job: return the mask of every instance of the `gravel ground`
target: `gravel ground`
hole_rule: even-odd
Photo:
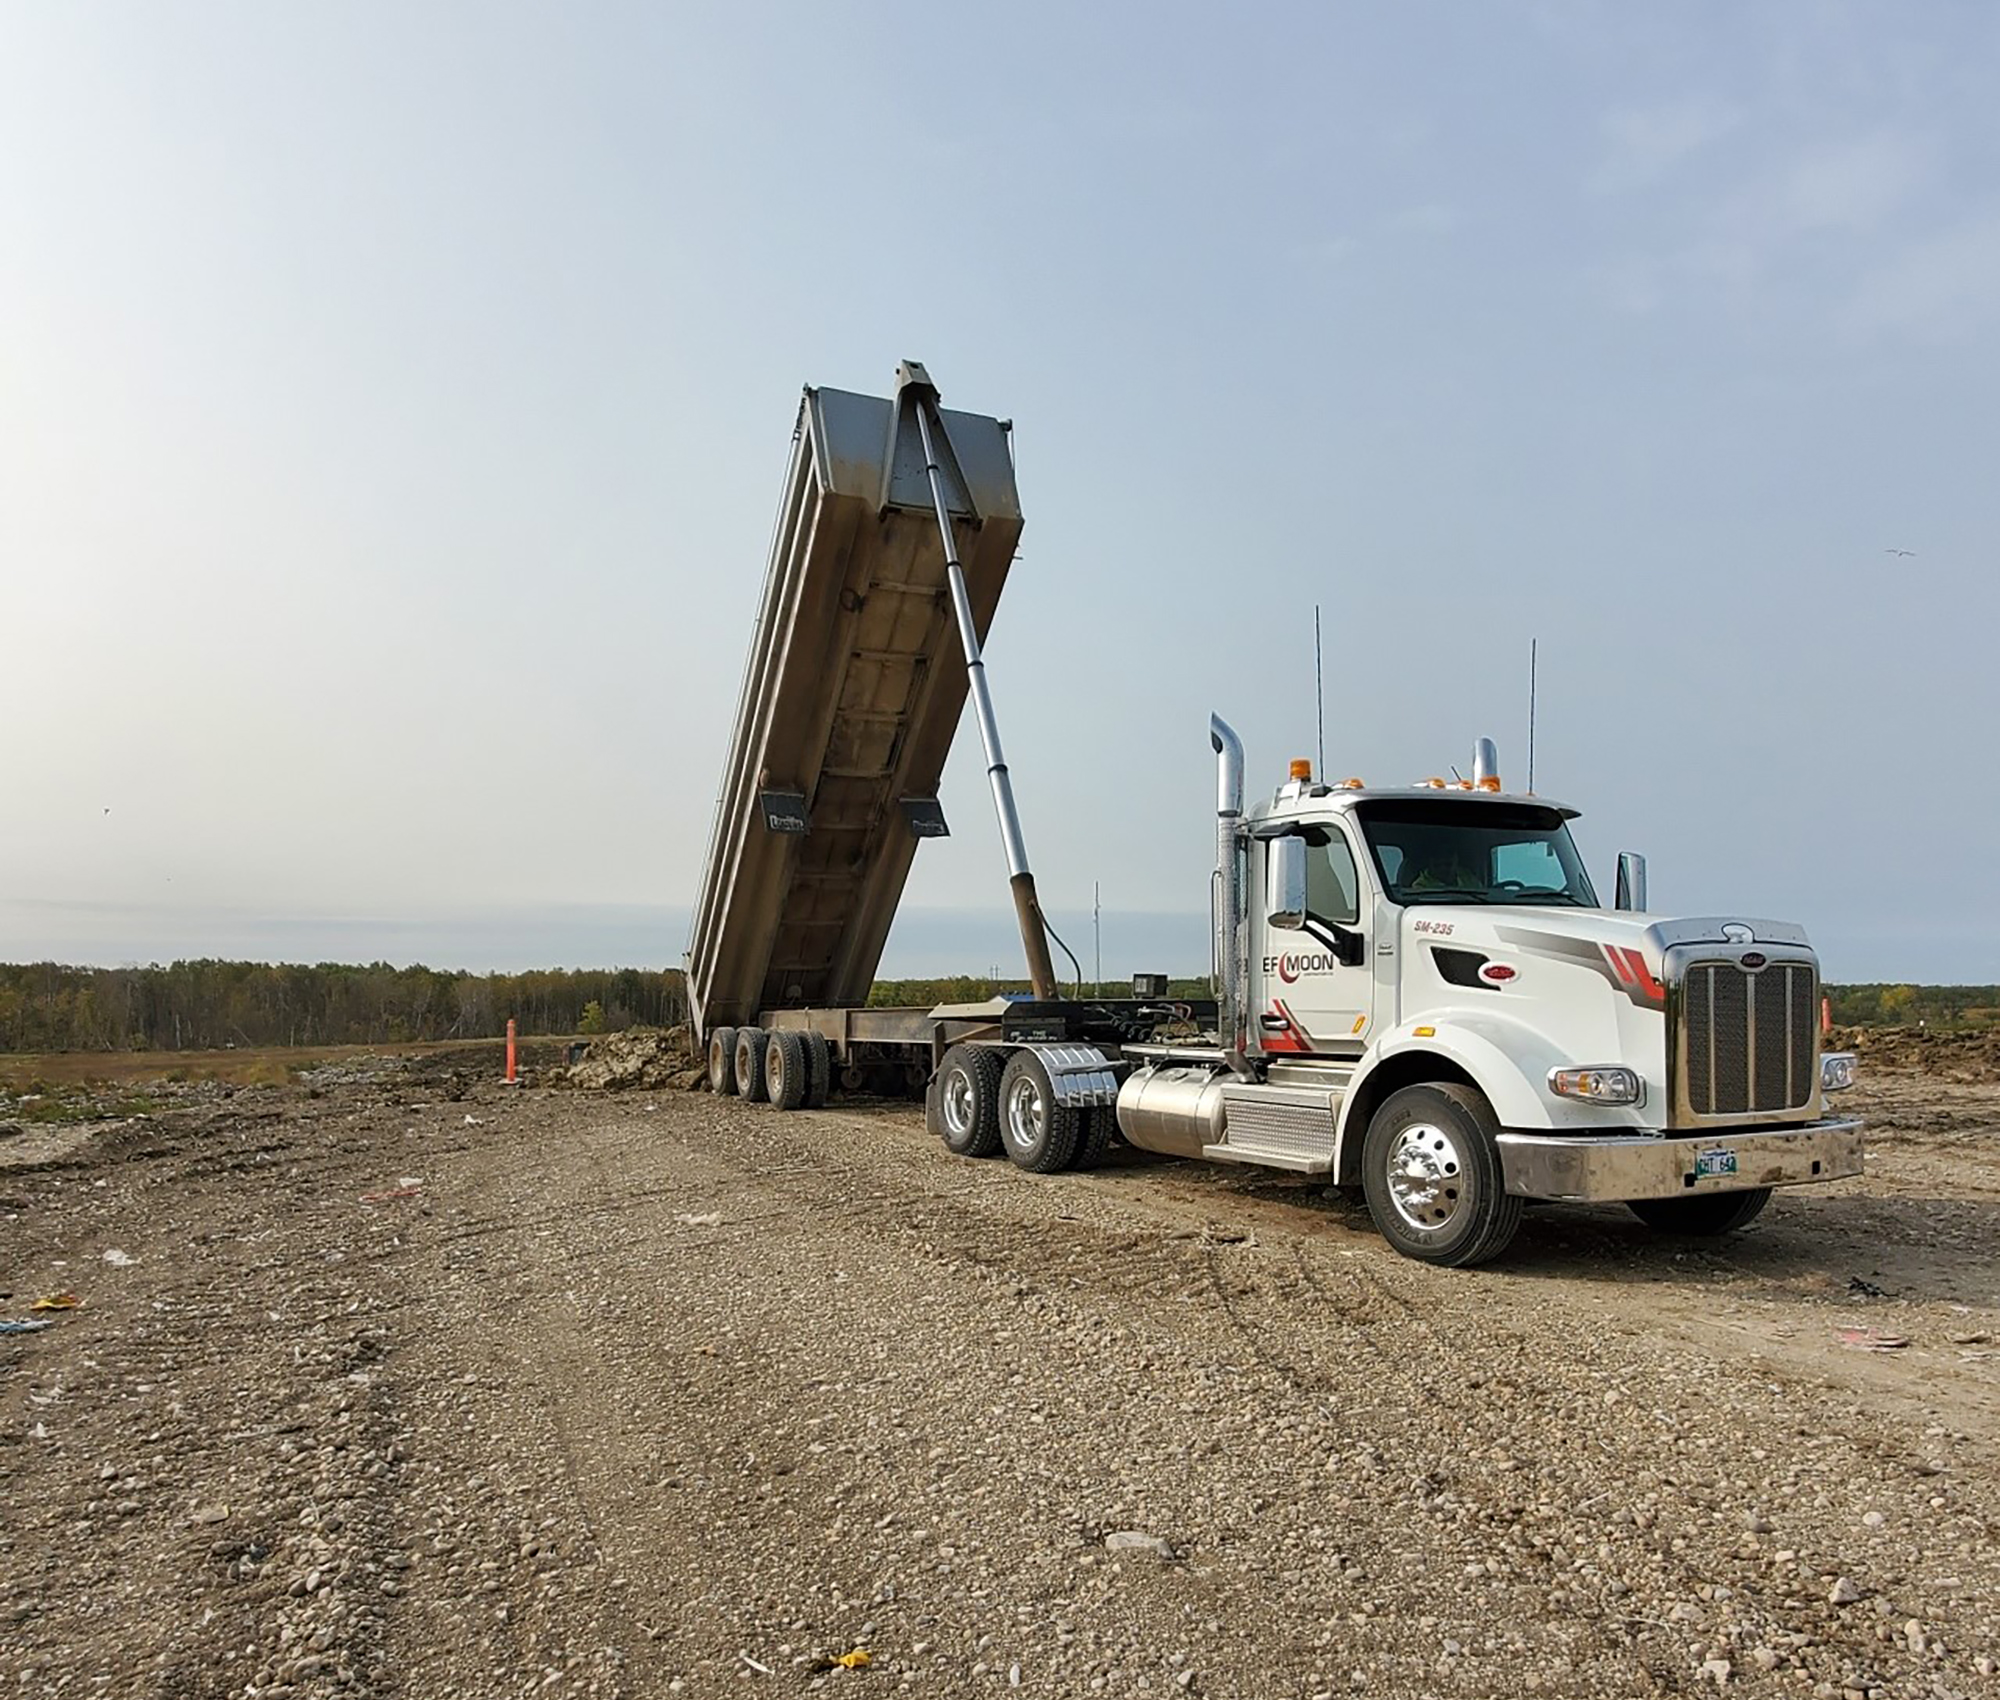
[[[1308,1696],[1743,1694],[1936,1697],[1990,1693],[2000,1648],[2000,1088],[1886,1076],[1856,1093],[1876,1130],[1867,1180],[1784,1195],[1752,1230],[1718,1245],[1662,1241],[1617,1211],[1539,1210],[1497,1267],[1438,1272],[1389,1253],[1355,1204],[1301,1179],[1124,1157],[1099,1173],[1040,1178],[946,1155],[904,1105],[783,1115],[701,1095],[522,1092],[361,1067],[299,1087],[207,1093],[145,1120],[0,1140],[0,1315],[53,1323],[0,1344],[0,1690],[38,1695],[465,1696],[843,1693]],[[33,1299],[65,1290],[81,1308],[33,1313]]]

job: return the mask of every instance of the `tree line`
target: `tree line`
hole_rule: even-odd
[[[0,966],[0,1052],[183,1050],[353,1043],[372,1044],[499,1036],[511,1017],[527,1035],[675,1025],[688,1011],[678,971],[547,969],[514,974],[480,974],[383,963],[303,965],[201,960],[128,968],[73,967],[49,963]]]
[[[113,969],[40,964],[0,965],[0,1052],[181,1050],[351,1043],[372,1044],[499,1036],[512,1017],[523,1034],[561,1034],[677,1024],[688,1019],[685,991],[679,971],[548,969],[512,974],[480,974],[383,963],[306,965],[202,960]],[[1851,1026],[1920,1025],[1946,1029],[2000,1024],[2000,986],[1865,985],[1827,986],[1834,1021]],[[1025,993],[1025,982],[970,975],[876,981],[868,1001],[875,1006],[919,1007],[983,1001],[1000,993]],[[1167,995],[1179,999],[1209,996],[1206,979],[1175,979]],[[1129,994],[1129,988],[1107,983],[1103,994]]]
[[[1848,1026],[1920,1026],[1949,1030],[1990,1027],[2000,1023],[2000,985],[1923,986],[1911,984],[1870,983],[1827,987],[1833,1021]]]

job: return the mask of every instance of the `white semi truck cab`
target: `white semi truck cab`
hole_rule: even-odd
[[[1671,1232],[1722,1233],[1754,1218],[1777,1187],[1855,1176],[1862,1168],[1859,1121],[1824,1114],[1827,1095],[1853,1083],[1853,1057],[1822,1051],[1818,960],[1799,926],[1741,916],[1667,917],[1644,912],[1643,863],[1621,858],[1620,907],[1602,908],[1568,830],[1576,809],[1502,789],[1490,741],[1480,740],[1472,779],[1396,788],[1315,782],[1302,762],[1271,798],[1245,808],[1241,742],[1219,717],[1210,726],[1220,765],[1214,947],[1219,1019],[1213,1045],[1133,1045],[1116,1103],[1119,1134],[1148,1150],[1321,1173],[1362,1190],[1375,1223],[1399,1252],[1448,1266],[1484,1262],[1507,1246],[1527,1199],[1627,1202],[1644,1221]]]

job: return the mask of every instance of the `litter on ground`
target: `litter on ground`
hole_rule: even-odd
[[[1850,1349],[1883,1352],[1904,1349],[1910,1344],[1907,1338],[1864,1327],[1844,1327],[1837,1331],[1841,1344]]]

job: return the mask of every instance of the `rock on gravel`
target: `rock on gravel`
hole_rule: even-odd
[[[1108,1534],[1104,1541],[1105,1548],[1114,1553],[1128,1553],[1165,1561],[1172,1561],[1177,1556],[1174,1547],[1164,1539],[1136,1530],[1122,1530]]]

